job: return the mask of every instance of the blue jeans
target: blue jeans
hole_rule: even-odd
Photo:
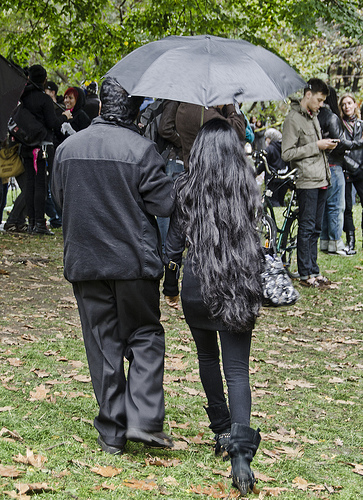
[[[171,177],[172,177],[173,181],[177,178],[180,173],[184,171],[184,164],[179,160],[175,160],[171,159],[166,162],[166,174]],[[170,221],[170,217],[157,217],[157,221],[161,237],[162,248],[163,254],[165,250],[165,243]]]
[[[314,189],[298,189],[297,192],[299,211],[297,245],[297,257],[298,271],[301,279],[306,279],[312,276],[316,276],[320,273],[317,261],[317,245],[321,230],[323,214],[327,193],[327,189],[322,189],[316,188]]]
[[[337,165],[330,165],[331,177],[331,184],[327,191],[327,197],[324,212],[320,240],[328,240],[339,241],[342,235],[344,217],[345,201],[345,180],[343,171],[341,166]]]

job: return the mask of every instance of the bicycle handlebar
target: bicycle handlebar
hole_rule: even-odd
[[[266,172],[275,178],[282,180],[290,179],[293,180],[297,172],[296,168],[290,171],[285,174],[279,174],[275,172],[271,171],[270,167],[269,166],[265,155],[263,151],[259,151],[261,152],[254,152],[252,155],[253,158],[255,163],[256,164],[258,160],[263,161]]]

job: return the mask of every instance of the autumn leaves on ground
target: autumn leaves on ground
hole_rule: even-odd
[[[31,237],[0,234],[0,494],[1,498],[84,499],[169,498],[173,499],[240,498],[229,477],[230,464],[212,454],[213,438],[203,406],[207,403],[199,379],[195,348],[181,312],[168,308],[162,298],[161,306],[167,346],[165,381],[166,407],[165,431],[172,434],[175,444],[174,451],[149,449],[138,443],[128,443],[125,454],[117,457],[102,453],[96,441],[97,435],[92,423],[97,410],[88,371],[77,310],[71,287],[62,276],[62,235],[58,229],[55,237]],[[319,255],[322,271],[335,283],[329,290],[299,289],[301,300],[290,308],[263,309],[254,333],[251,357],[251,383],[253,394],[252,427],[260,427],[263,439],[253,463],[258,482],[256,491],[250,498],[278,497],[284,499],[326,499],[353,500],[361,498],[363,468],[362,451],[362,368],[363,252],[361,248],[352,259]]]

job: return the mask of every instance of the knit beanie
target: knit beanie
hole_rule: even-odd
[[[29,80],[34,83],[38,85],[42,85],[45,81],[47,76],[47,73],[43,66],[42,66],[38,64],[31,66],[28,71],[29,73]]]

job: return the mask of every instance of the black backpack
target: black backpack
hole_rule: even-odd
[[[20,102],[15,110],[8,123],[9,134],[15,138],[19,142],[24,145],[32,147],[39,146],[45,139],[47,135],[47,131],[43,124],[37,120],[35,116],[30,111],[24,107],[21,101]]]
[[[156,143],[158,151],[166,161],[172,147],[171,143],[159,135],[158,130],[162,115],[163,111],[164,101],[163,99],[157,99],[147,106],[143,111],[139,117],[138,122],[141,134]]]

